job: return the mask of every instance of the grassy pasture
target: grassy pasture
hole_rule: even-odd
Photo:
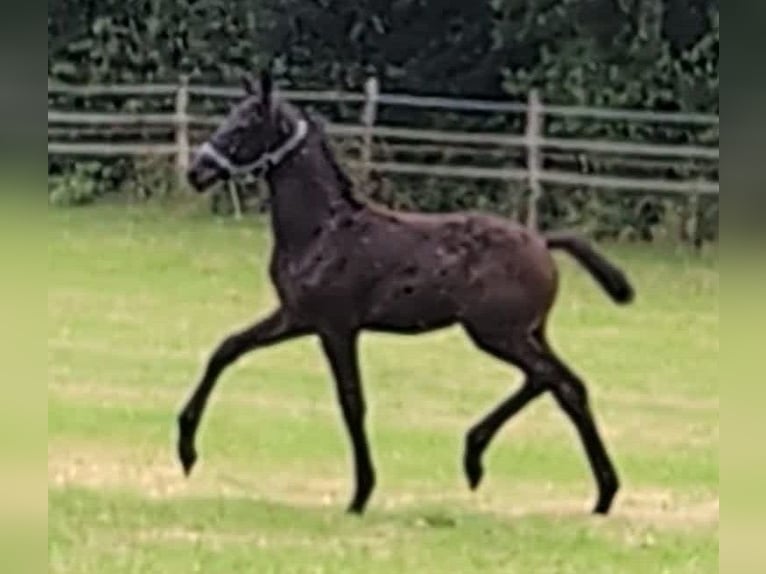
[[[638,290],[637,303],[625,309],[614,306],[583,271],[562,255],[562,291],[550,326],[553,343],[589,384],[594,408],[624,485],[608,518],[588,515],[595,493],[587,463],[573,429],[548,396],[533,405],[503,430],[487,457],[487,477],[479,493],[468,492],[460,468],[463,434],[474,421],[516,387],[520,374],[475,350],[457,329],[416,337],[364,336],[362,365],[370,409],[370,433],[380,481],[367,514],[360,519],[342,513],[350,490],[350,457],[327,370],[314,339],[303,340],[255,353],[227,371],[210,405],[199,439],[201,461],[190,481],[183,478],[174,458],[175,417],[213,345],[229,331],[268,311],[274,299],[266,274],[269,234],[262,222],[223,222],[174,210],[103,205],[83,210],[49,210],[48,406],[49,572],[87,574],[134,572],[383,573],[705,573],[718,571],[718,450],[719,446],[718,331],[718,269],[715,255],[697,256],[663,246],[604,248],[627,269]]]

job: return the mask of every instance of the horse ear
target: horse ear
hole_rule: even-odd
[[[250,96],[255,95],[257,92],[256,84],[252,76],[248,74],[244,74],[241,79],[242,85],[247,95]]]
[[[271,104],[273,88],[273,83],[272,78],[270,72],[265,68],[261,73],[260,78],[261,88],[262,102],[266,108],[270,108]]]

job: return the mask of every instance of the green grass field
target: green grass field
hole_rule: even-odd
[[[175,210],[106,205],[82,210],[49,210],[48,401],[49,572],[88,574],[201,572],[308,573],[690,573],[717,572],[719,507],[718,270],[715,255],[698,256],[668,248],[604,248],[628,271],[639,292],[634,306],[615,307],[582,270],[562,255],[562,290],[551,324],[552,343],[589,384],[595,412],[624,484],[610,517],[588,515],[596,493],[585,458],[572,427],[548,396],[530,407],[502,431],[487,456],[487,476],[479,493],[468,492],[460,468],[464,431],[517,385],[521,374],[475,350],[457,329],[417,337],[365,336],[361,357],[370,409],[370,433],[380,481],[364,518],[345,516],[351,469],[347,444],[327,370],[315,341],[307,339],[252,354],[225,373],[200,431],[200,463],[190,480],[183,478],[174,456],[175,418],[211,350],[221,337],[267,311],[274,301],[266,272],[269,236],[264,224],[224,222]]]

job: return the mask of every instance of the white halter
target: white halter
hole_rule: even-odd
[[[304,120],[299,120],[293,133],[285,142],[273,151],[267,151],[255,160],[246,164],[236,164],[229,158],[209,142],[203,143],[198,152],[199,156],[209,158],[222,170],[233,176],[249,174],[266,168],[277,166],[285,157],[289,153],[298,147],[306,137],[308,130],[308,123]]]

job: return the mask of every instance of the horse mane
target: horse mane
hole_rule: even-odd
[[[324,126],[326,122],[320,117],[314,114],[305,113],[307,120],[311,126],[315,128],[319,137],[320,149],[324,158],[331,167],[340,187],[341,196],[355,207],[361,207],[365,203],[357,197],[354,192],[354,183],[344,170],[339,164],[332,149],[329,144],[327,135]]]

